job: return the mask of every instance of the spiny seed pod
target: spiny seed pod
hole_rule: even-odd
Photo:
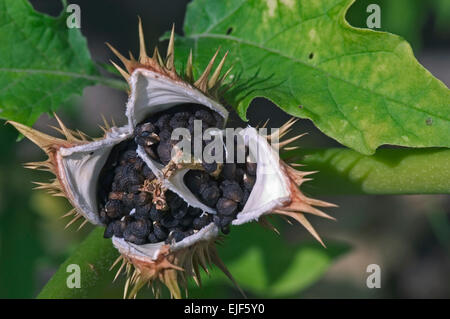
[[[175,144],[171,140],[172,131],[177,128],[195,129],[196,120],[201,120],[200,130],[210,127],[223,129],[229,114],[226,108],[220,104],[220,89],[231,69],[221,76],[227,53],[224,56],[213,73],[212,69],[219,50],[214,55],[202,74],[195,81],[192,70],[192,52],[189,56],[184,75],[179,75],[174,68],[174,29],[171,34],[166,59],[162,58],[156,48],[152,57],[147,56],[141,22],[139,25],[140,54],[138,60],[126,58],[109,45],[125,66],[126,71],[112,62],[129,84],[130,91],[126,109],[127,125],[120,127],[105,125],[103,138],[91,139],[81,132],[68,129],[55,115],[65,139],[55,138],[18,123],[10,122],[24,135],[44,150],[49,157],[47,161],[27,164],[29,168],[51,171],[57,176],[51,184],[39,183],[39,188],[47,189],[55,195],[66,197],[74,207],[70,213],[75,216],[68,226],[84,216],[86,222],[106,227],[105,237],[110,238],[121,255],[112,267],[122,262],[116,277],[125,269],[128,276],[124,297],[135,297],[139,289],[148,283],[153,285],[156,296],[160,293],[160,281],[167,286],[173,298],[181,298],[180,284],[186,286],[187,278],[191,276],[200,285],[200,268],[207,269],[210,264],[215,264],[238,286],[216,252],[216,243],[224,240],[223,234],[230,232],[230,226],[256,221],[275,230],[264,217],[272,213],[293,218],[299,222],[322,244],[321,239],[306,219],[304,213],[333,218],[312,206],[331,207],[335,205],[306,197],[298,187],[307,180],[306,176],[313,172],[299,172],[281,160],[273,146],[282,148],[300,136],[273,144],[276,135],[262,136],[251,126],[239,132],[245,144],[237,146],[246,151],[246,163],[228,163],[206,168],[202,163],[181,164],[171,156]],[[291,119],[279,129],[279,136],[284,136],[295,121]]]

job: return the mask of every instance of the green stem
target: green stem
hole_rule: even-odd
[[[450,149],[435,148],[421,149],[379,149],[375,155],[367,156],[348,149],[335,148],[322,150],[301,150],[285,154],[296,158],[295,162],[305,164],[302,170],[316,170],[320,172],[312,176],[314,180],[306,183],[301,188],[309,193],[322,194],[384,194],[388,195],[403,194],[450,194]]]
[[[62,264],[54,275],[42,290],[37,298],[42,299],[51,299],[82,298],[97,297],[102,294],[97,294],[95,292],[104,291],[106,286],[111,284],[113,277],[113,272],[108,270],[119,254],[110,241],[103,238],[103,234],[104,228],[98,227],[91,232],[91,233],[77,248],[73,254]],[[68,277],[75,273],[71,272],[67,272],[67,267],[72,264],[77,264],[80,268],[81,288],[69,288],[67,284]]]

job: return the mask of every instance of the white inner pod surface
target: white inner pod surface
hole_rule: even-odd
[[[218,113],[224,118],[225,123],[229,113],[222,105],[206,96],[199,90],[184,82],[176,81],[165,76],[146,69],[136,69],[132,74],[129,81],[130,82],[131,92],[126,109],[126,113],[129,122],[129,126],[134,128],[139,123],[151,115],[168,109],[178,104],[189,103],[200,104]]]
[[[98,179],[101,171],[106,162],[113,147],[124,140],[129,138],[131,134],[126,126],[123,128],[113,128],[104,139],[81,145],[70,148],[61,148],[60,152],[61,158],[61,162],[66,178],[64,187],[70,194],[71,200],[78,212],[95,225],[102,225],[99,218],[97,192]]]
[[[162,246],[166,245],[163,241],[158,243],[152,244],[148,244],[138,245],[125,241],[123,238],[119,238],[113,235],[112,239],[113,245],[123,254],[144,260],[144,261],[150,259],[155,261],[158,257],[159,253]],[[216,225],[211,223],[196,233],[176,243],[170,245],[170,251],[176,251],[188,247],[198,242],[211,240],[217,237],[219,231]]]
[[[172,175],[169,179],[165,179],[161,170],[165,166],[151,159],[146,153],[141,146],[138,146],[137,151],[138,156],[146,163],[158,179],[162,182],[165,187],[179,196],[190,206],[202,209],[203,212],[207,212],[212,214],[216,214],[216,211],[212,208],[200,202],[197,198],[189,189],[185,184],[183,179],[185,174],[190,170],[188,169],[183,169],[179,170]]]
[[[245,143],[249,148],[249,152],[253,157],[257,164],[256,181],[245,206],[241,212],[237,214],[237,218],[231,222],[234,225],[239,225],[258,219],[262,214],[269,213],[275,208],[281,206],[286,202],[290,200],[289,182],[283,174],[283,171],[280,166],[280,160],[279,155],[274,148],[272,148],[265,137],[260,135],[254,127],[248,127],[240,132],[243,137]]]

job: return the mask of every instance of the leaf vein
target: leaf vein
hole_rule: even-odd
[[[385,96],[381,93],[374,91],[370,88],[359,85],[333,74],[327,72],[321,69],[307,63],[297,58],[283,54],[281,51],[265,47],[253,42],[246,40],[227,35],[217,34],[195,34],[187,36],[197,42],[199,38],[214,38],[223,39],[236,42],[242,44],[252,46],[262,50],[265,50],[273,54],[281,57],[298,63],[322,73],[327,76],[343,82],[347,84],[351,85],[357,88],[362,88],[368,91],[373,94],[402,105],[416,110],[423,113],[428,114],[447,121],[450,120],[450,118],[445,118],[444,116],[427,111],[413,105],[409,105],[402,101],[397,100],[393,98]]]

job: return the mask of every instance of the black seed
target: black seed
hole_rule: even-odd
[[[189,207],[188,212],[188,214],[191,216],[195,216],[193,217],[199,216],[202,212],[203,211],[199,208]]]
[[[142,159],[138,157],[134,163],[134,167],[136,171],[141,172],[145,164],[144,163]]]
[[[125,177],[131,177],[132,179],[141,180],[142,180],[142,177],[139,171],[140,170],[137,170],[135,165],[134,165],[136,161],[133,161],[133,163],[128,163],[122,166],[122,170],[118,177],[116,174],[116,179],[118,178],[122,179]]]
[[[180,224],[182,227],[187,228],[191,226],[193,222],[193,218],[194,219],[192,216],[186,215],[182,220],[181,218]]]
[[[160,142],[157,148],[157,152],[160,159],[163,164],[165,164],[169,163],[171,159],[171,155],[172,147],[170,143],[166,141],[162,142]]]
[[[256,177],[252,175],[246,174],[245,174],[243,178],[243,184],[245,188],[246,189],[250,191],[251,191],[255,183],[256,179]]]
[[[151,170],[146,164],[143,168],[142,173],[146,179],[151,180],[153,180],[155,177],[154,173]]]
[[[159,135],[160,139],[160,141],[165,142],[170,141],[171,139],[171,134],[172,136],[171,130],[164,130],[162,131],[161,131]]]
[[[202,165],[206,172],[208,173],[212,173],[216,171],[217,170],[217,166],[218,166],[216,162],[210,163],[202,162]]]
[[[192,171],[187,172],[184,179],[188,188],[193,192],[198,194],[200,191],[201,186],[209,182],[210,178],[208,174],[202,171],[196,170],[190,170]]]
[[[188,211],[188,208],[186,204],[184,204],[184,205],[178,208],[173,209],[171,210],[172,216],[176,219],[180,219],[184,218]]]
[[[166,239],[167,237],[167,230],[162,226],[156,223],[154,223],[153,227],[153,231],[156,237],[161,241]]]
[[[125,231],[127,224],[126,220],[119,220],[112,223],[114,228],[114,236],[121,238],[123,237],[123,232]]]
[[[215,125],[213,125],[219,128],[223,128],[222,127],[224,123],[224,120],[222,116],[218,113],[217,112],[213,112],[213,115],[216,121]]]
[[[114,192],[119,192],[124,190],[120,188],[120,184],[117,182],[113,182],[111,186],[111,190]]]
[[[134,216],[137,218],[150,218],[150,212],[152,205],[151,203],[145,205],[136,207]]]
[[[166,214],[165,214],[159,223],[163,226],[167,228],[172,228],[178,226],[179,222],[180,221],[174,218],[173,217],[173,216]]]
[[[222,215],[232,216],[237,210],[237,204],[235,201],[225,198],[220,198],[217,203],[216,206],[217,212]]]
[[[142,206],[147,204],[150,202],[151,198],[150,194],[146,192],[140,192],[134,195],[134,202],[135,206]]]
[[[226,235],[230,233],[230,226],[228,223],[226,226],[222,226],[221,229],[222,233]]]
[[[153,221],[157,222],[161,220],[163,216],[163,214],[162,212],[157,210],[155,205],[153,205],[150,211],[150,217]]]
[[[244,173],[245,175],[245,170],[239,167],[237,167],[236,170],[235,176],[234,180],[238,182],[239,183],[241,183],[243,179]]]
[[[232,216],[223,216],[220,223],[221,227],[223,227],[227,226],[231,224],[232,220],[234,220],[234,217]]]
[[[116,167],[114,170],[114,175],[115,173],[114,180],[114,181],[118,181],[118,180],[122,179],[123,176],[127,175],[127,168],[128,164],[121,164],[121,165]]]
[[[185,238],[185,234],[181,231],[178,230],[171,232],[169,238],[173,239],[174,240],[176,241],[174,242],[178,242],[184,239]]]
[[[155,124],[159,129],[161,131],[165,130],[169,128],[169,123],[171,116],[172,115],[166,114],[159,117]]]
[[[111,220],[107,215],[107,214],[104,208],[103,207],[100,211],[99,217],[100,215],[100,221],[104,224],[109,224]]]
[[[144,180],[143,176],[136,171],[133,165],[127,164],[122,170],[120,174],[116,174],[115,179],[115,183],[117,183],[117,187],[122,191],[125,191],[129,193],[136,192]]]
[[[119,218],[123,216],[123,206],[121,201],[117,200],[110,200],[106,203],[105,208],[105,209],[107,217],[112,218],[110,219],[115,219]]]
[[[214,117],[209,111],[203,110],[199,110],[195,112],[195,117],[198,119],[203,121],[207,124],[212,126],[216,124],[216,121]]]
[[[216,184],[210,183],[207,185],[201,191],[201,197],[205,205],[212,207],[214,207],[216,204],[220,196],[220,191]]]
[[[120,161],[127,162],[131,162],[135,161],[138,156],[136,152],[133,150],[128,150],[122,154],[120,158]]]
[[[103,237],[106,238],[111,238],[114,234],[114,223],[110,223],[110,224],[106,226]]]
[[[168,191],[164,194],[166,195],[166,200],[172,210],[175,210],[181,207],[184,203],[183,199],[176,194],[170,191]]]
[[[257,165],[256,163],[251,162],[247,162],[246,165],[246,169],[248,174],[255,176],[256,175]]]
[[[170,118],[169,125],[173,128],[186,127],[188,123],[188,120],[190,116],[190,113],[186,112],[177,112],[179,113],[175,113],[171,119]]]
[[[137,219],[137,220],[130,223],[127,228],[131,233],[137,237],[142,238],[147,237],[151,230],[152,225],[151,224],[148,220],[142,219]]]
[[[134,134],[137,135],[141,135],[145,132],[147,133],[151,133],[155,132],[156,128],[151,122],[148,122],[137,126],[134,131]]]
[[[205,214],[201,216],[194,219],[193,222],[193,227],[195,230],[199,230],[203,228],[209,224],[212,220],[211,215],[207,214]]]
[[[178,117],[187,121],[192,114],[191,112],[185,111],[181,111],[183,112],[179,112],[174,115],[174,117]]]
[[[236,164],[232,163],[224,163],[221,173],[221,174],[225,179],[230,180],[234,180],[236,171]]]
[[[136,193],[140,192],[141,185],[139,184],[135,184],[131,185],[132,184],[128,185],[127,191],[130,193]]]
[[[145,244],[146,242],[146,240],[147,239],[138,237],[134,234],[133,234],[130,228],[126,228],[123,234],[125,240],[132,243],[139,245]]]
[[[135,195],[133,193],[127,194],[129,193],[124,193],[124,195],[122,197],[122,201],[123,203],[126,208],[131,210],[134,206]]]
[[[213,221],[216,226],[219,227],[221,226],[221,217],[217,215],[214,215],[213,217]]]
[[[148,237],[149,242],[152,243],[158,243],[160,241],[156,236],[154,233],[150,233]]]
[[[187,120],[180,119],[174,118],[173,117],[170,121],[170,126],[174,129],[182,127],[187,127],[188,125],[188,124]]]
[[[220,187],[223,193],[224,197],[234,201],[237,202],[242,202],[243,198],[244,195],[242,190],[238,183],[234,181],[230,181],[224,180],[226,181],[223,181]]]

